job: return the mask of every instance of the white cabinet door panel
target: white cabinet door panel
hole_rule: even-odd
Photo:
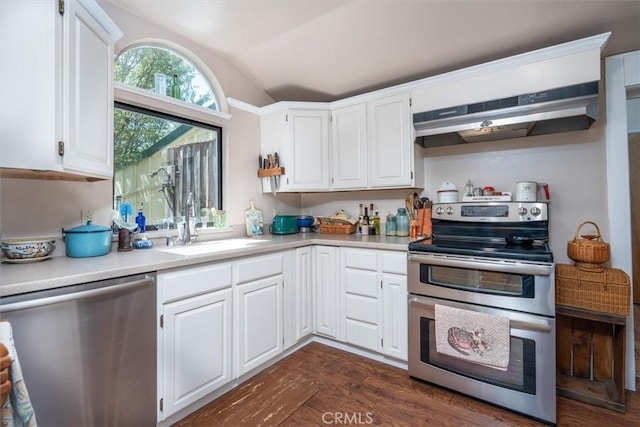
[[[231,380],[231,348],[232,344],[231,325],[231,298],[232,292],[230,288],[178,301],[164,306],[163,348],[164,359],[163,364],[164,418],[205,396],[224,384]]]
[[[368,175],[367,136],[366,117],[367,111],[365,103],[338,109],[332,112],[332,189],[351,189],[366,188],[368,184]]]
[[[383,276],[383,298],[384,302],[383,311],[383,353],[401,360],[407,361],[407,337],[408,333],[407,318],[407,280],[405,275],[389,274],[384,273]]]
[[[329,190],[329,126],[328,121],[329,113],[325,111],[291,111],[288,119],[290,123],[289,144],[291,155],[284,153],[280,156],[282,160],[281,166],[285,167],[285,176],[280,179],[287,179],[286,188],[293,190],[322,191]],[[286,164],[290,160],[294,164]]]
[[[283,347],[282,310],[282,292],[283,282],[282,275],[276,276],[236,286],[234,298],[237,309],[235,329],[238,341],[238,352],[236,359],[239,363],[238,368],[238,375],[242,375],[280,353]]]
[[[314,247],[315,315],[314,329],[316,333],[340,339],[338,332],[340,323],[340,316],[339,293],[340,285],[338,271],[338,258],[337,248],[333,247],[319,246]]]
[[[413,185],[413,142],[411,138],[411,120],[408,94],[402,94],[368,102],[368,133],[370,152],[371,180],[369,184],[373,187],[383,187],[406,186]]]
[[[113,138],[113,105],[112,72],[114,51],[110,36],[85,8],[74,2],[67,2],[67,10],[68,18],[65,22],[67,39],[64,45],[69,47],[67,52],[69,65],[66,76],[68,91],[64,92],[68,117],[63,122],[68,126],[63,132],[67,141],[63,161],[64,169],[112,177],[113,173],[113,144],[109,143]]]
[[[296,292],[295,303],[295,323],[296,327],[295,332],[295,339],[299,340],[313,333],[313,293],[312,268],[313,264],[311,247],[305,247],[296,249],[296,279],[295,288]]]

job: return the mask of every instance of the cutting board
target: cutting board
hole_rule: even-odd
[[[253,200],[251,200],[249,209],[245,210],[246,233],[248,237],[263,235],[263,216],[261,211],[255,208],[255,204]]]

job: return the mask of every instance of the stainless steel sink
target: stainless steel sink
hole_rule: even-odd
[[[195,242],[189,245],[164,247],[158,248],[158,250],[171,253],[188,256],[191,255],[202,255],[217,252],[249,248],[258,246],[267,242],[267,240],[262,240],[247,238],[238,238],[236,239],[229,239],[200,242]]]

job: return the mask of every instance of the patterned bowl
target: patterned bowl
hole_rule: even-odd
[[[3,256],[9,259],[25,259],[40,258],[49,256],[55,247],[55,240],[49,239],[45,240],[31,239],[12,239],[8,240],[3,240],[0,247],[2,251]]]

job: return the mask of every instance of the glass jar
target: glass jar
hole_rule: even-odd
[[[394,215],[393,215],[390,211],[386,217],[385,230],[385,232],[387,236],[396,236],[396,219]]]
[[[406,208],[398,208],[396,216],[396,235],[404,237],[409,236],[409,217]]]

